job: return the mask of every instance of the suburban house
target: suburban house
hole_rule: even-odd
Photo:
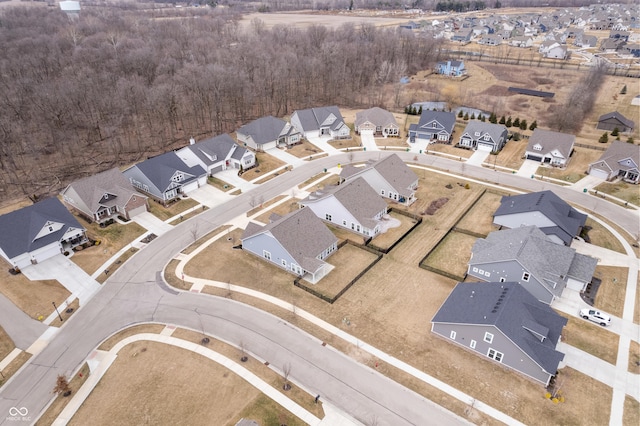
[[[502,125],[474,120],[470,120],[458,142],[458,146],[475,150],[488,151],[496,153],[499,152],[507,141],[508,131],[506,127]]]
[[[239,169],[246,170],[255,166],[255,154],[251,151],[238,145],[228,134],[224,134],[198,142],[191,138],[189,145],[176,151],[177,156],[188,166],[191,167],[199,166],[206,170],[207,174],[211,176],[220,171],[230,169]]]
[[[22,269],[32,264],[36,264],[87,242],[86,231],[73,216],[57,198],[49,198],[29,206],[0,216],[0,254],[13,268]]]
[[[502,197],[501,204],[494,214],[493,223],[501,227],[512,228],[534,225],[546,234],[550,240],[558,244],[570,245],[573,238],[579,235],[587,219],[587,215],[580,213],[550,190],[545,191]]]
[[[127,169],[123,173],[137,190],[149,195],[158,201],[164,204],[178,198],[183,194],[187,194],[191,191],[207,184],[207,172],[201,165],[188,166],[175,152],[171,151],[148,159]]]
[[[574,147],[575,139],[574,135],[536,128],[530,138],[525,153],[525,158],[560,167],[566,167]]]
[[[462,28],[454,33],[451,37],[451,41],[465,42],[469,42],[471,39],[473,34],[473,30],[470,28]]]
[[[552,40],[546,40],[539,46],[539,51],[545,58],[560,59],[567,59],[567,48],[556,41]]]
[[[458,283],[432,319],[431,331],[445,339],[517,372],[542,384],[548,386],[552,377],[556,375],[560,363],[564,358],[564,354],[556,350],[563,328],[567,323],[567,319],[561,316],[548,306],[541,303],[514,282]]]
[[[612,180],[618,177],[627,182],[637,184],[639,183],[640,170],[640,146],[623,142],[615,139],[609,147],[596,162],[589,164],[588,173],[593,176],[608,180]]]
[[[361,177],[373,188],[376,193],[383,197],[400,203],[406,205],[410,205],[416,200],[415,195],[418,185],[418,177],[396,154],[392,154],[382,159],[375,161],[371,160],[366,163],[364,167],[356,167],[351,165],[347,165],[342,168],[340,174],[340,181],[347,183]]]
[[[305,137],[328,137],[332,139],[345,139],[350,137],[350,129],[344,122],[344,120],[337,106],[331,106],[329,107],[321,107],[294,111],[290,120],[292,125]]]
[[[388,111],[378,107],[374,107],[363,111],[357,112],[355,118],[355,132],[358,134],[369,132],[376,136],[381,136],[386,137],[391,136],[396,137],[400,137],[400,130],[394,115]]]
[[[308,282],[316,283],[332,269],[325,261],[337,248],[337,239],[334,235],[314,213],[310,208],[301,208],[283,217],[274,217],[271,223],[263,226],[253,222],[248,224],[241,238],[242,242],[242,249],[298,276],[303,276]]]
[[[549,239],[543,232],[534,225],[491,232],[485,239],[477,239],[472,248],[472,256],[468,263],[468,275],[484,281],[512,281],[520,284],[540,301],[550,304],[556,297],[560,297],[565,287],[582,292],[591,281],[597,264],[597,259],[577,253],[573,248],[556,244]]]
[[[612,131],[617,128],[619,132],[633,132],[635,125],[634,121],[628,119],[618,112],[614,111],[603,115],[599,117],[598,122],[596,128],[603,130]]]
[[[529,48],[533,46],[533,38],[530,36],[517,36],[519,37],[515,37],[508,42],[511,46],[523,48]]]
[[[300,133],[295,127],[283,120],[271,116],[267,116],[255,120],[239,128],[236,132],[237,138],[239,142],[257,151],[263,151],[280,146],[287,147],[300,143],[302,138]]]
[[[118,168],[114,168],[88,177],[69,184],[61,193],[63,200],[67,205],[81,214],[90,221],[102,223],[118,216],[129,219],[148,210],[148,197],[142,195],[135,190],[129,180],[122,174]]]
[[[381,221],[388,208],[387,204],[362,177],[358,177],[344,184],[336,186],[328,186],[311,194],[298,203],[302,206],[311,209],[316,216],[325,221],[368,238],[374,238],[381,230]]]
[[[451,139],[456,118],[454,113],[450,112],[440,111],[423,110],[418,124],[410,124],[409,133],[409,142],[414,143],[420,141],[430,142],[435,141],[443,143],[449,143]]]
[[[502,44],[503,38],[501,35],[497,34],[484,34],[477,42],[478,44],[492,46],[496,46]]]
[[[436,73],[442,75],[454,77],[458,77],[466,74],[466,70],[464,65],[464,61],[450,60],[438,62],[435,69]]]

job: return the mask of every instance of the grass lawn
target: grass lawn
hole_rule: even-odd
[[[15,347],[15,346],[12,340],[2,327],[0,327],[0,360],[4,359]]]
[[[594,304],[595,307],[618,317],[622,317],[624,305],[628,272],[628,268],[597,265],[594,276],[602,280],[597,292]]]
[[[49,405],[43,415],[37,420],[36,425],[51,425],[69,402],[88,377],[90,373],[89,366],[85,363],[74,377],[67,377],[70,388],[72,392],[71,396],[67,397],[60,395],[57,396],[51,405]],[[94,412],[94,416],[91,420],[91,424],[96,424],[97,421],[109,421],[113,422],[114,417],[96,417]],[[51,383],[51,388],[53,389],[56,383]]]
[[[118,342],[130,336],[142,333],[150,333],[159,334],[163,329],[164,331],[165,326],[160,324],[142,324],[129,327],[117,333],[103,341],[97,350],[110,351]]]
[[[315,175],[308,179],[304,182],[298,185],[298,189],[302,189],[315,182],[321,179],[329,174],[329,172],[322,172],[316,175]]]
[[[280,195],[266,202],[259,198],[255,200],[252,196],[251,204],[257,206],[251,210],[247,213],[247,217],[250,217],[256,214],[265,209],[267,209],[266,212],[258,216],[256,220],[265,223],[269,223],[269,217],[273,211],[277,209],[284,212],[288,208],[286,207],[282,207],[282,204],[275,209],[268,209],[268,207],[280,201],[286,197],[285,195]],[[290,209],[293,205],[285,202],[284,205],[289,207]],[[287,212],[294,211],[292,210],[288,210]]]
[[[351,244],[346,244],[330,256],[326,261],[335,267],[315,285],[305,282],[302,283],[312,288],[331,298],[338,294],[352,280],[377,258],[376,255]]]
[[[375,137],[374,140],[379,149],[383,150],[387,147],[401,147],[408,148],[409,146],[407,143],[407,138],[393,137],[386,137],[388,138],[380,137]]]
[[[453,155],[465,159],[471,157],[475,151],[462,148],[455,147],[453,143],[451,145],[447,144],[442,144],[438,143],[436,144],[429,144],[428,148],[428,152],[431,153],[436,152]]]
[[[617,238],[612,233],[599,223],[589,217],[588,217],[585,223],[585,227],[592,227],[588,232],[588,235],[592,244],[612,250],[621,253],[626,254],[624,248]]]
[[[311,155],[315,155],[323,152],[318,148],[305,139],[303,139],[301,143],[288,148],[286,151],[286,153],[293,155],[299,158],[307,158]]]
[[[177,225],[190,218],[196,216],[204,211],[208,209],[208,207],[203,205],[202,204],[202,208],[197,209],[193,210],[190,212],[183,215],[181,215],[176,219],[170,222],[170,225],[174,226]]]
[[[452,274],[458,276],[462,279],[466,274],[468,262],[471,256],[471,249],[477,238],[467,234],[451,231],[438,245],[430,255],[426,259],[425,264],[432,267]]]
[[[101,241],[99,245],[95,245],[75,252],[70,259],[86,272],[91,275],[95,272],[109,259],[124,247],[143,234],[146,230],[138,224],[132,221],[124,225],[118,223],[114,223],[103,228],[94,223],[91,224],[81,221],[81,224],[87,228],[87,233],[92,239]],[[189,199],[183,201],[193,201]],[[152,205],[157,203],[151,203]]]
[[[152,214],[160,219],[160,220],[165,221],[187,210],[188,209],[198,205],[198,202],[190,198],[181,198],[176,201],[171,203],[166,207],[159,203],[154,201],[150,200],[149,205],[149,210]]]
[[[637,206],[640,206],[640,191],[637,184],[635,185],[624,182],[612,183],[607,182],[599,184],[595,189],[599,191],[616,197],[626,201]]]
[[[635,374],[640,374],[640,345],[638,342],[631,340],[630,343],[629,356],[628,367],[628,371]]]
[[[255,154],[256,156],[257,166],[253,168],[248,170],[242,174],[241,178],[247,181],[251,181],[259,177],[265,176],[271,173],[272,171],[285,165],[286,164],[277,158],[270,155],[264,152],[256,152]]]
[[[457,224],[457,228],[469,231],[486,236],[487,235],[498,228],[493,223],[493,214],[499,206],[503,195],[492,191],[486,191],[474,205]]]
[[[400,221],[400,226],[388,229],[386,232],[379,234],[371,241],[370,245],[382,249],[388,249],[392,245],[406,232],[416,223],[416,220],[403,214],[399,214],[391,210],[388,214],[391,218]]]
[[[208,184],[209,184],[222,191],[227,192],[232,190],[236,187],[216,177],[213,177],[209,176],[208,179]]]
[[[586,176],[586,172],[589,164],[596,161],[602,155],[601,151],[585,148],[577,148],[571,157],[567,167],[563,169],[549,166],[543,166],[538,168],[537,173],[543,176],[563,180],[569,182],[574,183]]]
[[[523,158],[525,153],[528,141],[524,140],[519,141],[510,141],[506,143],[502,150],[498,154],[496,158],[492,156],[491,161],[492,163],[495,159],[495,165],[518,170],[525,160]]]
[[[67,290],[56,280],[31,281],[22,274],[12,275],[5,270],[0,273],[0,291],[19,308],[28,315],[34,319],[45,318],[54,311],[52,302],[59,306],[72,294]]]
[[[562,336],[564,342],[584,351],[614,365],[615,365],[617,357],[619,339],[618,335],[608,331],[604,328],[581,318],[572,318],[568,318],[568,322],[563,331]]]
[[[624,404],[623,425],[635,425],[640,424],[640,403],[632,397],[626,394]]]
[[[360,136],[354,134],[354,137],[350,139],[331,140],[327,143],[337,149],[354,148],[360,148],[361,146]]]

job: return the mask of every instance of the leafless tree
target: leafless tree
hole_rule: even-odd
[[[291,385],[289,381],[289,377],[291,372],[292,367],[290,363],[285,363],[283,366],[282,370],[284,382],[283,386],[283,390],[287,391],[291,389]]]
[[[67,377],[64,375],[58,375],[57,377],[56,384],[53,390],[54,393],[61,395],[68,395],[71,391],[69,383]]]
[[[197,222],[191,227],[190,232],[191,236],[194,243],[198,240],[199,234],[198,226]]]

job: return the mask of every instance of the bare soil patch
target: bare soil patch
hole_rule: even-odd
[[[598,289],[595,300],[594,306],[599,309],[616,316],[621,317],[623,313],[626,290],[628,268],[598,265],[594,275],[602,281]]]
[[[612,250],[621,253],[626,254],[624,248],[618,239],[608,230],[598,222],[589,217],[588,217],[585,223],[585,227],[591,227],[588,231],[588,235],[592,244]]]
[[[498,228],[493,223],[493,215],[499,206],[503,195],[492,191],[486,191],[474,205],[456,225],[457,229],[465,230],[485,236]]]
[[[631,184],[620,181],[622,182],[612,183],[606,182],[599,185],[595,188],[597,191],[612,195],[625,201],[640,207],[640,188],[636,185]]]
[[[568,318],[568,322],[564,329],[562,334],[564,342],[591,354],[605,361],[615,365],[618,351],[619,336],[598,325],[591,323],[586,320],[579,318]]]
[[[264,152],[255,152],[256,158],[257,166],[253,168],[248,170],[240,176],[247,181],[251,181],[262,176],[266,176],[276,169],[278,169],[286,164],[279,159]]]
[[[5,271],[0,273],[0,291],[19,308],[28,315],[35,319],[41,320],[45,318],[54,310],[52,302],[59,306],[72,294],[67,290],[56,280],[31,281],[22,274],[12,275]]]
[[[466,275],[468,262],[471,256],[471,249],[476,240],[476,237],[460,232],[451,231],[436,247],[429,255],[424,263],[428,266],[461,277],[461,279]]]
[[[435,214],[438,210],[446,204],[449,200],[447,197],[442,197],[432,201],[424,212],[420,214],[431,216]]]

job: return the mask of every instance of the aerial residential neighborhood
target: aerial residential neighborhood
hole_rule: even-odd
[[[640,128],[637,4],[569,4],[519,8],[509,3],[441,3],[394,10],[391,5],[279,3],[143,3],[126,6],[75,2],[14,2],[0,3],[0,80],[5,88],[0,105],[0,258],[0,408],[2,424],[222,424],[227,425],[638,424],[640,419]]]

